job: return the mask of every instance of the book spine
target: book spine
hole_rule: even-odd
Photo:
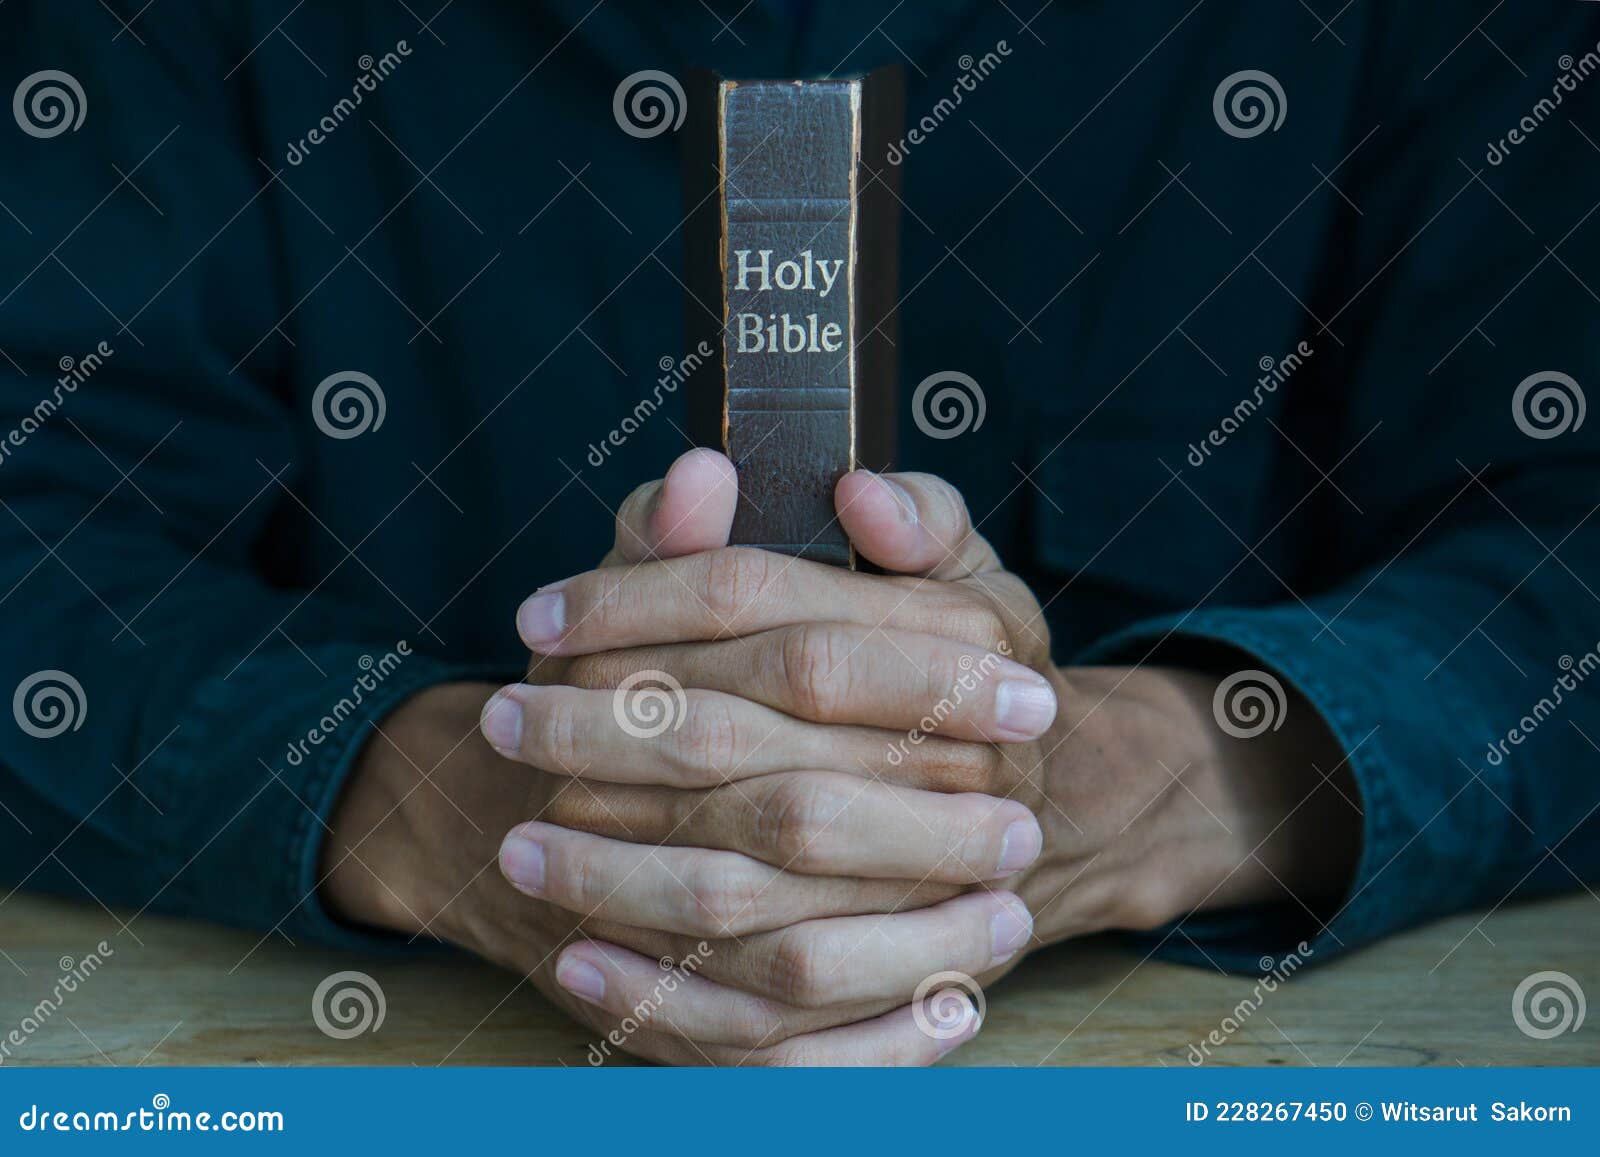
[[[858,310],[858,176],[860,169],[862,83],[858,80],[789,83],[722,81],[718,88],[724,382],[722,416],[722,443],[739,472],[740,492],[731,541],[827,563],[851,565],[853,552],[834,514],[833,486],[857,462]]]

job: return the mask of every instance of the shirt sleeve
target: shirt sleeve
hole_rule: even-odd
[[[141,46],[90,19],[60,20],[38,5],[7,13],[0,75],[23,78],[48,60],[57,74],[31,77],[35,131],[0,132],[0,637],[0,686],[14,710],[0,730],[0,872],[7,895],[21,888],[57,890],[136,912],[178,912],[336,943],[362,939],[329,918],[317,901],[318,854],[331,806],[359,748],[385,713],[420,687],[487,673],[433,655],[412,621],[342,599],[320,584],[283,582],[257,552],[286,507],[317,484],[302,469],[310,422],[286,398],[286,344],[273,330],[286,312],[275,265],[273,179],[237,110],[249,106],[246,77],[224,78],[254,43],[239,6],[196,6],[187,37]],[[86,110],[79,125],[52,132],[51,100]]]
[[[1586,420],[1587,392],[1600,386],[1600,153],[1571,118],[1594,111],[1600,90],[1564,94],[1564,103],[1508,152],[1486,152],[1485,142],[1500,142],[1528,107],[1560,89],[1561,62],[1595,49],[1600,21],[1576,8],[1548,25],[1495,31],[1503,50],[1529,70],[1525,83],[1511,66],[1470,57],[1379,87],[1385,102],[1352,110],[1355,137],[1380,126],[1349,166],[1333,178],[1358,209],[1347,210],[1329,256],[1334,308],[1321,313],[1345,344],[1337,378],[1314,409],[1337,428],[1338,453],[1360,446],[1325,479],[1306,480],[1326,500],[1312,553],[1318,573],[1274,606],[1206,606],[1134,625],[1092,646],[1077,662],[1136,662],[1196,640],[1233,649],[1241,667],[1258,666],[1298,689],[1336,737],[1359,790],[1365,842],[1350,891],[1314,920],[1293,909],[1192,917],[1154,935],[1160,953],[1250,971],[1306,943],[1315,961],[1467,906],[1494,907],[1514,898],[1576,887],[1600,875],[1600,428]],[[1407,70],[1375,60],[1374,75],[1404,78]],[[1392,27],[1394,43],[1423,43]],[[1478,72],[1504,67],[1488,84]]]

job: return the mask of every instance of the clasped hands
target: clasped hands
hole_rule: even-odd
[[[1336,888],[1348,866],[1306,851],[1332,828],[1334,777],[1283,773],[1331,752],[1309,709],[1297,702],[1302,723],[1246,745],[1220,732],[1210,710],[1215,676],[1163,667],[1056,669],[1037,600],[973,529],[959,493],[929,475],[847,474],[836,491],[839,520],[858,552],[888,573],[872,576],[726,544],[738,490],[732,464],[712,451],[691,451],[621,506],[614,548],[597,569],[539,589],[519,607],[516,627],[534,656],[525,682],[493,692],[481,684],[451,684],[416,695],[383,725],[340,804],[325,854],[325,898],[351,919],[454,941],[520,972],[612,1046],[658,1061],[694,1064],[928,1064],[976,1035],[981,1018],[965,996],[913,1003],[941,973],[986,987],[1038,946],[1104,928],[1152,928],[1188,911]],[[456,729],[477,708],[482,739]]]

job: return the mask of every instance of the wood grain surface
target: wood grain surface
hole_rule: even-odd
[[[168,918],[109,913],[94,905],[18,893],[0,908],[0,1041],[51,992],[62,969],[105,940],[114,953],[4,1060],[9,1065],[585,1065],[593,1037],[508,973],[453,953],[404,958],[351,955]],[[1590,893],[1452,917],[1320,967],[1308,967],[1267,997],[1206,1063],[1225,1065],[1600,1065],[1600,1008],[1591,1009],[1582,1027],[1548,1039],[1530,1038],[1512,1019],[1512,996],[1520,980],[1553,969],[1572,975],[1591,1000],[1600,999],[1600,902]],[[987,1016],[980,1036],[945,1062],[958,1065],[1187,1065],[1190,1043],[1199,1043],[1252,992],[1253,980],[1143,958],[1125,943],[1107,937],[1038,952],[987,994]],[[358,969],[379,981],[387,1004],[382,1028],[344,1041],[324,1036],[311,1019],[312,993],[325,976]]]

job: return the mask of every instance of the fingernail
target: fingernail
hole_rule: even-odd
[[[1042,848],[1042,832],[1036,820],[1030,817],[1015,821],[1008,826],[1004,834],[997,867],[1000,875],[1005,875],[1020,871],[1034,862]]]
[[[523,602],[517,613],[517,626],[523,642],[535,649],[555,643],[561,638],[565,623],[565,596],[557,590],[547,589],[536,593]]]
[[[991,967],[1009,960],[1028,943],[1032,929],[1032,917],[1019,901],[1012,900],[1005,903],[991,921]]]
[[[966,1012],[960,1027],[950,1033],[941,1032],[936,1039],[936,1052],[939,1057],[943,1057],[961,1045],[975,1037],[981,1028],[981,1017],[971,999],[964,994],[960,997],[966,1005]]]
[[[599,969],[587,961],[568,955],[559,961],[556,970],[556,979],[564,989],[586,1002],[599,1004],[605,993],[605,977]]]
[[[508,689],[502,689],[493,695],[486,705],[481,718],[480,727],[485,739],[497,750],[506,755],[514,756],[519,752],[523,714],[521,704],[511,696]]]
[[[1006,678],[997,686],[995,698],[996,724],[1002,740],[1030,740],[1038,737],[1046,731],[1055,717],[1057,706],[1054,691],[1045,680],[1018,665],[1014,665],[1023,676]]]
[[[499,859],[502,872],[511,883],[521,891],[534,896],[542,896],[545,880],[545,853],[541,844],[513,831],[503,842]]]

